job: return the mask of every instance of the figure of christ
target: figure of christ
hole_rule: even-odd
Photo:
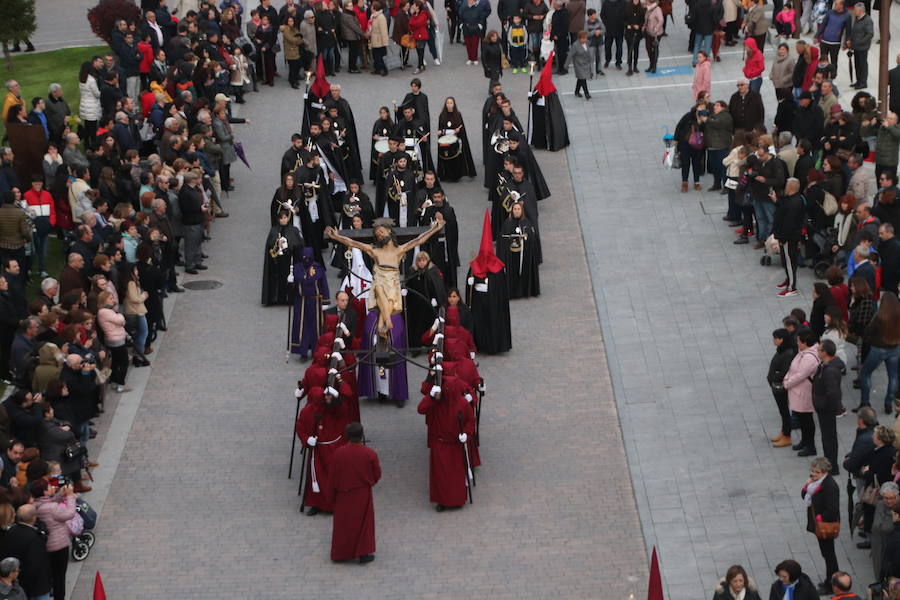
[[[339,234],[334,228],[330,227],[325,230],[325,235],[331,239],[351,248],[357,248],[374,259],[372,291],[367,300],[367,309],[377,308],[379,312],[377,332],[382,338],[389,339],[392,327],[391,316],[402,311],[402,304],[399,271],[400,262],[408,251],[424,243],[444,227],[443,215],[438,213],[430,229],[409,242],[397,246],[392,219],[375,219],[373,233],[376,240],[374,244],[363,243]]]

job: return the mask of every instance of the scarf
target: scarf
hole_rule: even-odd
[[[804,500],[807,506],[811,506],[814,493],[818,490],[827,475],[827,474],[821,478],[810,483],[806,488],[804,495]]]
[[[786,584],[781,583],[784,594],[781,600],[793,600],[794,596],[794,592],[798,582],[799,582],[799,579],[788,585],[784,585]]]

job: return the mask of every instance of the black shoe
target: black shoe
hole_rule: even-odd
[[[792,450],[797,451],[798,451],[804,448],[804,447],[802,444],[798,443],[799,444],[795,444],[792,446]]]
[[[577,97],[582,97],[582,96],[581,92],[576,92],[574,95]]]
[[[405,407],[406,401],[407,400],[396,400],[395,402],[395,406],[398,408],[402,408]]]
[[[201,258],[203,259],[207,259],[210,257],[204,253],[201,253]]]
[[[626,76],[632,76],[633,74],[633,72],[631,68],[629,68],[626,73]]]
[[[377,397],[377,401],[380,403],[386,403],[390,400],[389,396],[385,395],[386,394],[379,393]]]
[[[599,69],[597,74],[600,76],[605,76],[605,72]]]
[[[359,564],[366,564],[371,562],[375,560],[375,558],[374,554],[367,554],[369,555],[360,556],[358,559]]]
[[[892,414],[892,407],[890,406],[885,406],[885,414],[888,415]]]
[[[652,68],[651,67],[647,67],[649,68],[645,69],[645,72],[650,73],[648,72],[652,72]]]
[[[187,274],[191,274],[194,275],[198,274],[198,272],[195,268],[191,267],[189,268],[185,268],[184,272]]]
[[[181,293],[185,292],[185,289],[176,285],[176,286],[171,287],[168,291],[172,293]]]
[[[585,99],[587,100],[591,100],[592,97],[588,94],[585,94]]]
[[[606,61],[604,64],[604,68],[608,68],[610,63],[608,62],[610,61]]]
[[[813,448],[807,448],[798,452],[798,457],[803,457],[814,456],[817,454],[815,449]]]
[[[738,245],[748,244],[750,240],[746,237],[743,236],[733,241],[733,244]]]
[[[315,507],[310,507],[307,512],[307,516],[314,516],[320,512],[322,511],[319,508]]]
[[[855,379],[852,383],[853,388],[856,389],[860,389],[860,384],[859,379]]]
[[[654,67],[650,70],[650,74],[651,73],[655,74],[657,72],[657,68],[655,67]]]
[[[617,70],[621,71],[622,69],[622,65],[620,64],[616,64],[615,67]]]
[[[195,266],[195,269],[200,270],[206,270],[209,268],[205,265],[200,264]]]
[[[436,511],[439,512],[439,513],[444,511],[445,509],[445,507],[443,505],[437,504],[435,508]]]

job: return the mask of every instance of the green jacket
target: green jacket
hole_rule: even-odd
[[[729,111],[726,109],[717,114],[712,113],[708,118],[705,125],[705,140],[707,149],[714,150],[728,149],[731,145],[733,132],[733,120]]]
[[[875,161],[877,165],[896,166],[898,163],[898,153],[900,153],[900,124],[887,127],[880,127],[877,133],[875,151]]]

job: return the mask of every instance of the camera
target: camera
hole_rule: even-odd
[[[58,487],[62,487],[67,486],[69,482],[65,476],[61,474],[55,475],[50,475],[50,482],[54,484]]]
[[[92,365],[96,363],[96,359],[94,355],[91,353],[89,353],[85,355],[83,359],[83,363]]]

